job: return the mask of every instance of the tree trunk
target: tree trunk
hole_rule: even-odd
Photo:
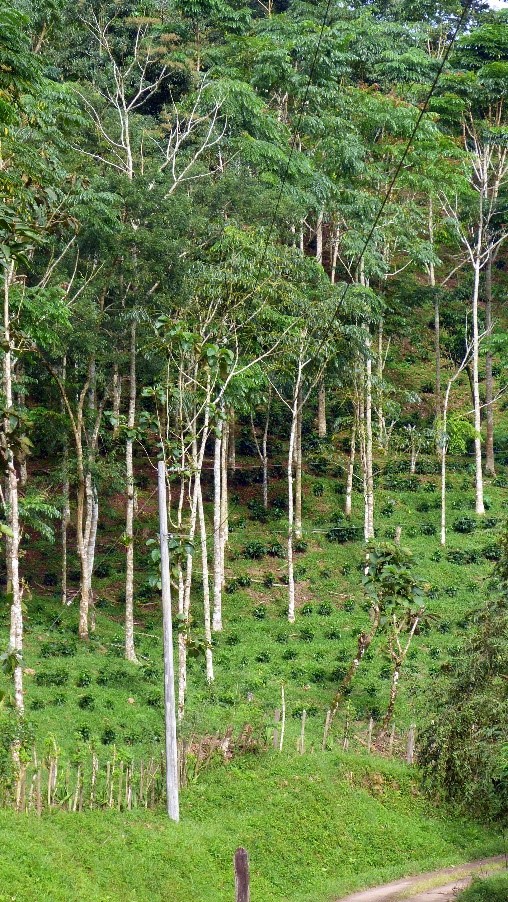
[[[228,446],[228,463],[230,472],[234,473],[236,469],[236,420],[234,408],[230,408]]]
[[[114,364],[112,390],[113,412],[113,438],[118,438],[120,426],[120,412],[121,404],[122,382],[119,373],[118,365]]]
[[[346,484],[345,507],[345,516],[351,517],[352,511],[353,477],[354,479],[354,467],[356,448],[356,436],[358,413],[355,407],[355,413],[352,428],[350,446],[350,451],[347,474]]]
[[[326,392],[324,380],[322,378],[319,383],[318,394],[318,436],[322,438],[326,437],[327,433],[326,408]]]
[[[61,537],[61,594],[62,604],[67,605],[67,538],[68,528],[70,521],[70,493],[69,470],[69,463],[68,459],[69,455],[67,438],[65,438],[63,453],[63,470],[62,493]]]
[[[213,515],[214,537],[213,545],[214,549],[213,567],[214,571],[213,594],[213,631],[218,632],[222,630],[222,543],[221,520],[221,502],[222,498],[221,487],[221,456],[223,423],[219,423],[216,427],[216,433],[214,447],[214,510]]]
[[[475,261],[474,274],[473,301],[473,353],[472,357],[473,369],[473,385],[474,419],[475,437],[474,441],[475,453],[475,507],[477,515],[483,515],[485,512],[483,492],[482,452],[481,443],[481,409],[479,387],[479,333],[478,310],[480,279],[480,261],[481,237],[478,237],[478,253]]]
[[[221,584],[223,589],[225,585],[225,554],[226,546],[229,540],[229,509],[228,486],[228,453],[230,432],[229,429],[229,424],[226,420],[223,424],[223,428],[221,450],[221,518],[220,522],[221,540]]]
[[[301,357],[298,364],[298,370],[293,399],[291,425],[288,452],[287,474],[288,484],[288,537],[287,548],[288,570],[288,622],[295,623],[295,592],[294,569],[294,552],[293,548],[295,528],[294,479],[294,465],[295,445],[297,440],[298,418],[298,411],[301,387],[302,363]]]
[[[204,626],[206,649],[205,647],[206,676],[207,682],[212,683],[214,679],[211,620],[208,556],[206,525],[202,494],[201,483],[199,483],[198,500],[198,512],[200,529],[202,568],[203,599]]]
[[[7,417],[4,423],[6,467],[9,492],[8,525],[12,533],[8,544],[10,583],[10,592],[12,599],[10,617],[10,649],[21,657],[23,645],[23,625],[22,592],[19,571],[20,526],[19,519],[18,481],[13,451],[10,445],[9,432],[9,422]],[[14,267],[12,263],[8,270],[4,272],[4,306],[3,339],[4,349],[3,372],[3,388],[6,410],[13,408],[12,368],[12,356],[10,326],[10,288],[14,274]],[[14,701],[17,714],[22,717],[24,710],[23,683],[23,671],[21,662],[15,666],[13,675],[14,689]],[[19,762],[19,743],[14,743],[13,754],[15,762]]]
[[[485,398],[486,410],[486,442],[485,451],[486,455],[485,468],[486,475],[495,476],[494,435],[493,383],[493,357],[491,349],[492,315],[492,253],[490,253],[486,264],[485,281],[485,323],[487,335],[487,342],[485,384],[486,392]]]
[[[302,404],[302,394],[300,389],[298,401],[295,444],[296,450],[295,473],[295,513],[294,534],[296,539],[302,539],[302,421],[303,417]]]
[[[366,540],[374,539],[374,493],[373,470],[373,445],[372,422],[372,371],[371,340],[369,328],[366,329],[366,341],[367,357],[365,367],[365,464],[366,486]]]
[[[137,385],[136,380],[136,324],[134,320],[131,324],[129,396],[129,403],[127,427],[128,431],[126,442],[126,488],[127,492],[126,511],[126,528],[125,532],[126,550],[126,581],[125,604],[125,658],[133,663],[139,663],[135,652],[134,629],[134,521],[135,491],[133,461],[133,432],[135,425]]]

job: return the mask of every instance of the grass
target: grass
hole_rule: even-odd
[[[222,902],[233,898],[232,858],[235,848],[243,844],[251,854],[252,902],[325,902],[356,888],[498,852],[501,840],[486,828],[456,820],[442,811],[436,813],[418,793],[413,770],[398,762],[338,753],[299,756],[274,753],[246,756],[225,767],[211,770],[182,794],[182,823],[174,826],[161,814],[138,811],[127,815],[109,811],[71,815],[58,812],[38,819],[0,810],[0,902],[18,899],[24,902],[107,902],[120,899],[132,902]]]
[[[475,879],[470,887],[459,895],[457,902],[465,902],[505,902],[508,898],[508,871],[507,873],[494,876],[484,879]]]

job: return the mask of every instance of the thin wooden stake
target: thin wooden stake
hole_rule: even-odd
[[[281,731],[280,736],[279,751],[282,752],[283,750],[284,738],[285,732],[286,710],[285,697],[285,693],[284,684],[282,684],[281,689],[282,714]]]
[[[301,722],[301,731],[299,741],[299,751],[302,756],[305,752],[305,737],[306,715],[306,709],[303,709],[302,713]]]
[[[234,858],[235,882],[235,896],[236,902],[250,902],[250,883],[249,860],[247,850],[241,847],[236,850]]]
[[[407,747],[406,760],[408,764],[412,765],[414,762],[415,738],[415,724],[411,724],[410,729],[408,735]]]

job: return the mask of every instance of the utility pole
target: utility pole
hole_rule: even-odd
[[[167,814],[173,820],[179,822],[178,756],[176,729],[176,712],[174,679],[170,570],[168,539],[167,491],[166,482],[166,469],[164,461],[158,461],[158,491],[161,570],[161,584],[163,623],[165,714],[166,776],[167,802]]]

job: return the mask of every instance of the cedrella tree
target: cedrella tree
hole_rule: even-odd
[[[482,270],[487,272],[486,313],[489,329],[492,328],[492,295],[491,284],[492,264],[508,235],[500,199],[508,181],[508,131],[507,108],[508,82],[508,45],[505,14],[501,13],[491,21],[475,30],[473,38],[468,35],[459,40],[453,59],[454,65],[459,71],[449,75],[443,85],[444,101],[458,112],[463,144],[469,160],[469,190],[454,202],[443,198],[443,207],[464,248],[473,274],[472,305],[473,344],[472,351],[472,389],[475,433],[475,455],[476,513],[484,514],[482,449],[481,444],[482,406],[480,394],[480,314]],[[492,357],[488,353],[486,379],[487,429],[488,433],[487,452],[488,471],[492,473],[494,466],[493,443],[493,392]]]

